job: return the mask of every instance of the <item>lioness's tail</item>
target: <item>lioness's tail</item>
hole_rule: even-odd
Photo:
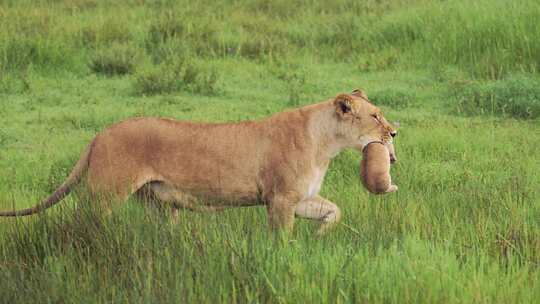
[[[35,206],[33,207],[19,210],[7,211],[0,211],[0,216],[25,216],[35,214],[52,206],[60,201],[72,191],[73,186],[79,183],[88,166],[90,156],[94,143],[94,139],[88,146],[81,156],[68,177],[61,186],[60,186],[48,197]]]

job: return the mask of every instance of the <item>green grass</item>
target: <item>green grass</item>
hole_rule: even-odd
[[[540,52],[539,5],[535,2],[480,1],[473,5],[465,1],[335,1],[331,3],[304,1],[203,2],[66,0],[58,1],[0,1],[0,209],[30,207],[61,183],[86,145],[96,133],[116,121],[135,116],[161,116],[187,120],[220,122],[262,118],[288,108],[316,102],[361,87],[390,121],[400,121],[401,128],[395,144],[399,161],[391,171],[399,192],[383,196],[371,196],[362,187],[358,175],[359,153],[345,150],[331,164],[321,194],[339,205],[344,215],[342,224],[322,239],[314,238],[316,224],[298,219],[291,242],[281,244],[268,233],[265,211],[263,207],[235,209],[215,214],[184,212],[175,226],[133,199],[106,218],[85,214],[74,218],[72,209],[79,201],[74,195],[41,216],[0,220],[0,300],[7,303],[50,302],[215,302],[434,303],[534,303],[540,296],[540,166],[537,158],[540,141],[538,74]]]
[[[454,105],[458,113],[472,115],[493,114],[521,118],[538,118],[540,115],[540,79],[521,75],[514,75],[503,80],[492,82],[482,83],[474,82],[457,85],[453,90],[458,102]]]

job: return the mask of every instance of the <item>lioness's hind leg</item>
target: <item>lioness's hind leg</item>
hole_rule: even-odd
[[[319,196],[311,199],[301,201],[296,207],[295,215],[302,218],[306,218],[320,221],[321,223],[320,227],[317,232],[317,235],[322,235],[336,224],[338,223],[341,218],[341,212],[339,208],[333,203]]]
[[[175,224],[178,220],[178,209],[170,202],[162,201],[158,195],[152,190],[152,183],[148,183],[141,187],[135,194],[137,200],[143,204],[146,209],[150,211],[166,217],[170,217],[171,223]]]
[[[92,207],[100,209],[102,213],[107,215],[112,213],[113,209],[126,202],[130,195],[137,192],[144,184],[143,180],[132,183],[128,182],[128,177],[119,177],[118,181],[112,180],[110,176],[99,175],[90,170],[87,180],[87,187],[91,200]]]
[[[113,208],[118,205],[127,200],[127,195],[117,195],[116,193],[112,193],[107,194],[97,193],[85,190],[86,191],[77,192],[77,198],[78,202],[75,211],[75,215],[80,218],[84,216],[94,216],[105,217],[110,216],[113,212]]]

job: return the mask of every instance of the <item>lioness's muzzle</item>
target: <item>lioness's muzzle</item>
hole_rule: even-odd
[[[390,163],[393,164],[397,161],[397,159],[394,153],[390,153]]]

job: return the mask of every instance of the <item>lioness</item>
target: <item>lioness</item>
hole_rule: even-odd
[[[91,198],[108,198],[104,203],[108,211],[113,203],[124,202],[131,194],[151,193],[161,205],[165,205],[176,213],[179,208],[198,210],[218,210],[226,207],[266,205],[270,227],[292,230],[295,216],[320,221],[319,235],[324,232],[340,220],[341,212],[335,204],[318,195],[324,177],[331,159],[345,148],[354,148],[361,151],[366,144],[396,135],[396,131],[385,119],[378,108],[371,104],[362,90],[355,90],[350,94],[341,94],[327,101],[276,114],[264,120],[233,123],[197,123],[156,118],[137,118],[124,121],[111,126],[97,135],[82,154],[66,181],[50,196],[33,208],[1,212],[0,216],[22,216],[34,214],[50,207],[68,195],[74,186],[83,180]]]

